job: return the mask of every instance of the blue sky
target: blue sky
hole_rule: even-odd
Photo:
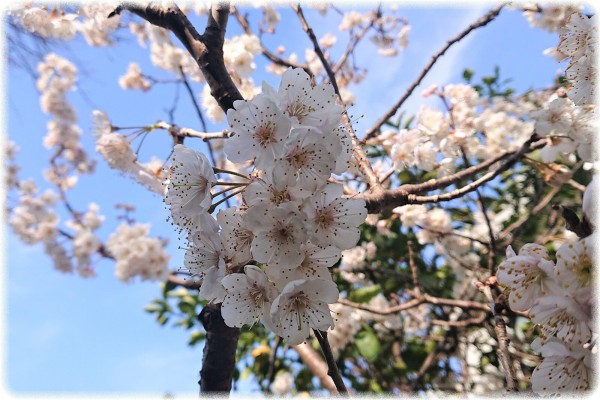
[[[201,348],[187,347],[188,332],[168,325],[161,328],[142,308],[160,294],[158,283],[123,283],[114,278],[114,265],[102,260],[96,266],[97,278],[85,279],[56,272],[40,246],[25,245],[7,229],[4,236],[3,291],[4,318],[0,323],[4,333],[1,387],[15,395],[39,398],[41,394],[80,397],[83,392],[104,397],[120,394],[142,395],[146,398],[160,398],[165,392],[194,395],[197,391],[197,377],[202,355]],[[492,73],[494,66],[499,65],[502,76],[513,78],[512,86],[520,91],[548,86],[561,66],[541,52],[557,44],[557,36],[530,28],[521,13],[505,10],[495,22],[476,31],[442,57],[404,108],[413,113],[424,103],[419,93],[432,84],[460,82],[464,67],[474,68],[478,77]],[[174,85],[157,85],[147,94],[121,90],[117,82],[131,61],[139,62],[143,72],[158,77],[169,77],[151,65],[147,51],[132,38],[123,41],[113,48],[91,49],[80,38],[69,44],[70,50],[58,49],[57,53],[84,65],[79,74],[80,89],[68,97],[77,110],[86,148],[93,152],[91,112],[94,108],[106,111],[115,125],[146,125],[165,118],[174,98]],[[409,47],[396,58],[382,58],[367,42],[359,48],[357,58],[361,66],[369,68],[369,74],[360,87],[352,87],[358,102],[349,112],[355,116],[365,115],[356,122],[357,133],[361,134],[401,96],[433,54],[449,39],[487,11],[488,7],[474,6],[459,8],[432,6],[421,8],[405,5],[398,12],[407,17],[412,27]],[[177,236],[166,219],[168,214],[160,199],[114,171],[97,155],[97,175],[82,178],[76,189],[67,194],[75,207],[83,211],[91,200],[99,204],[107,220],[98,233],[105,240],[118,224],[113,206],[118,201],[137,205],[135,216],[138,221],[152,223],[151,235],[170,238],[171,266],[174,270],[182,264],[183,252],[177,249]],[[9,137],[17,142],[21,150],[17,157],[21,179],[32,177],[42,187],[49,187],[43,180],[41,168],[50,156],[41,143],[49,117],[41,113],[34,83],[28,75],[6,65],[5,124]],[[279,25],[277,39],[266,43],[284,44],[288,50],[309,44],[290,10],[282,10],[283,23]],[[140,159],[145,162],[153,155],[163,158],[169,153],[170,137],[157,131],[149,136],[140,154]],[[331,11],[325,18],[307,9],[306,14],[318,37],[328,32],[335,33],[340,19]],[[201,129],[183,87],[175,119],[180,126]],[[259,57],[255,84],[264,78],[275,87],[278,83],[276,77],[264,74],[265,61]],[[228,36],[238,34],[240,30],[235,21],[230,20]],[[250,383],[239,386],[243,393],[249,393],[255,386]],[[202,149],[202,143],[189,141],[189,145]],[[345,41],[337,40],[340,50]],[[222,124],[208,129],[222,129]],[[197,94],[202,86],[194,85]]]

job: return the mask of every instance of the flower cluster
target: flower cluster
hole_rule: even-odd
[[[534,391],[543,394],[589,390],[594,372],[592,359],[597,333],[592,323],[595,304],[592,288],[598,256],[597,252],[598,232],[575,241],[563,244],[556,253],[556,261],[551,257],[544,246],[530,243],[523,246],[517,255],[510,246],[507,250],[507,259],[500,264],[497,273],[498,283],[507,291],[510,308],[519,311],[529,311],[530,318],[540,328],[540,335],[532,344],[533,349],[540,352],[543,360],[532,374],[532,386]],[[584,213],[588,219],[596,210],[587,208],[591,202],[586,199]],[[586,191],[586,198],[591,196],[592,191],[598,192],[593,182]]]
[[[9,219],[9,223],[15,234],[26,243],[31,244],[46,241],[53,241],[57,235],[57,226],[59,218],[53,209],[57,199],[56,195],[52,190],[47,190],[43,193],[38,195],[38,188],[32,180],[18,182],[20,198],[19,196],[19,204],[13,209]]]
[[[153,192],[164,195],[166,188],[163,182],[165,178],[164,172],[162,167],[163,163],[160,160],[154,159],[146,163],[142,163],[137,160],[137,156],[133,151],[129,141],[122,135],[117,134],[108,117],[104,112],[95,110],[92,117],[95,128],[94,132],[94,136],[96,140],[96,149],[107,161],[111,168],[115,169],[130,177]]]
[[[130,63],[126,72],[119,80],[119,84],[123,89],[136,90],[146,91],[151,88],[151,84],[149,80],[141,73],[141,69],[137,63]]]
[[[95,274],[91,266],[91,256],[99,250],[100,240],[94,236],[93,231],[102,224],[104,217],[98,214],[98,207],[92,203],[88,212],[78,217],[78,221],[70,221],[66,224],[76,231],[74,235],[64,232],[59,229],[60,218],[54,209],[58,200],[56,193],[49,189],[39,195],[37,185],[31,180],[15,181],[20,195],[18,204],[10,210],[9,224],[16,235],[27,244],[43,243],[45,251],[53,261],[55,268],[62,272],[71,272],[75,269],[81,277],[91,277]],[[70,253],[65,246],[61,236],[72,238],[72,248]]]
[[[536,4],[531,4],[524,8],[523,14],[532,26],[552,32],[559,31],[566,23],[574,12],[580,11],[581,7],[574,4],[555,4],[549,3],[547,4],[543,4],[543,7]]]
[[[55,151],[54,161],[49,169],[44,172],[45,178],[52,183],[64,190],[72,188],[77,182],[80,174],[93,172],[94,162],[90,160],[81,143],[81,129],[76,125],[77,115],[67,99],[67,92],[75,89],[77,78],[77,67],[68,60],[53,53],[49,53],[37,67],[39,75],[36,85],[41,94],[40,101],[42,111],[53,116],[47,125],[48,131],[43,141],[44,146]]]
[[[309,76],[302,69],[289,69],[283,76],[278,90],[263,84],[263,92],[250,101],[237,101],[227,115],[234,136],[225,142],[224,150],[229,160],[235,163],[250,163],[254,166],[244,184],[218,181],[205,156],[181,145],[175,147],[165,202],[170,208],[174,222],[187,232],[189,243],[184,265],[190,273],[203,278],[200,294],[209,300],[223,302],[222,311],[225,322],[232,327],[250,323],[258,319],[290,344],[298,344],[308,337],[311,329],[326,330],[334,326],[328,305],[336,301],[339,293],[327,269],[340,259],[341,250],[353,247],[359,239],[359,226],[367,216],[364,200],[343,197],[343,185],[329,181],[331,174],[341,174],[347,170],[352,152],[347,134],[339,125],[342,110],[330,85],[311,85]],[[219,185],[241,188],[242,205],[219,211],[215,220],[210,214],[218,203],[212,204],[210,189]]]
[[[596,159],[593,143],[595,134],[598,129],[598,123],[594,107],[589,105],[579,106],[565,96],[564,92],[560,91],[550,97],[539,110],[532,111],[530,115],[535,121],[535,130],[538,135],[547,138],[549,144],[543,148],[540,153],[541,160],[547,163],[555,161],[560,157],[564,158],[576,153],[583,161],[592,162]]]
[[[53,6],[49,11],[48,7],[23,3],[12,7],[9,11],[25,29],[43,38],[54,38],[64,40],[71,40],[80,32],[89,45],[99,47],[113,44],[109,35],[119,27],[120,17],[117,15],[109,19],[108,15],[115,9],[116,5],[104,4],[85,4],[80,7],[78,13],[71,13]]]
[[[3,165],[5,172],[6,170],[5,182],[4,182],[6,190],[9,191],[13,188],[17,186],[17,175],[19,168],[15,161],[16,155],[20,150],[20,149],[15,142],[10,140],[6,143],[6,147],[4,150],[5,155]]]
[[[471,85],[464,84],[451,84],[441,88],[433,87],[424,95],[428,96],[434,94],[440,98],[446,108],[446,112],[423,106],[417,114],[416,125],[413,129],[386,130],[371,143],[379,145],[389,154],[397,170],[413,167],[426,171],[437,170],[440,177],[452,174],[455,170],[457,163],[462,161],[463,151],[466,156],[487,159],[506,151],[513,151],[519,148],[533,133],[533,124],[525,119],[528,111],[523,107],[519,107],[507,100],[497,100],[491,103],[487,99],[481,98]]]
[[[95,276],[95,272],[92,266],[92,256],[100,250],[102,245],[100,239],[93,233],[100,227],[104,221],[105,217],[99,214],[99,205],[90,202],[87,213],[77,214],[75,219],[66,222],[66,225],[75,231],[75,235],[72,236],[72,249],[71,256],[75,263],[77,270],[81,276],[90,277]]]
[[[131,225],[124,223],[119,226],[115,232],[111,234],[105,245],[116,261],[116,274],[117,278],[123,281],[129,281],[135,276],[140,276],[142,280],[164,280],[169,276],[168,263],[169,257],[164,248],[165,244],[164,241],[158,238],[153,238],[148,236],[150,228],[150,224],[137,224]]]
[[[565,72],[566,78],[570,80],[573,86],[568,93],[569,98],[577,105],[582,105],[595,103],[595,88],[597,80],[597,70],[595,49],[598,44],[598,37],[597,16],[589,17],[580,12],[575,12],[570,17],[567,24],[560,31],[560,41],[556,50],[558,61],[569,60],[569,65]]]

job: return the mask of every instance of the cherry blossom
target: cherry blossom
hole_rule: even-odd
[[[210,192],[212,183],[217,181],[209,161],[204,154],[181,145],[176,145],[174,149],[173,161],[169,173],[169,180],[165,203],[170,206],[172,213],[176,213],[181,214],[183,218],[191,218],[196,214],[207,211],[211,204],[212,200]]]
[[[328,183],[319,192],[304,201],[303,210],[307,217],[307,221],[312,225],[310,236],[311,241],[318,246],[323,246],[332,245],[342,250],[352,248],[357,242],[360,235],[359,225],[363,223],[367,214],[364,200],[360,199],[342,198],[343,190],[342,184]]]
[[[267,268],[266,272],[270,279],[271,279],[280,286],[284,286],[287,282],[300,279],[331,279],[331,274],[328,268],[334,265],[341,258],[341,253],[339,249],[333,246],[329,246],[324,248],[320,247],[309,242],[301,247],[304,253],[304,258],[300,265],[296,267],[283,266],[280,268]]]
[[[555,265],[549,258],[546,248],[540,245],[534,244],[526,244],[520,249],[518,256],[509,245],[506,251],[507,259],[500,264],[496,275],[499,285],[505,288],[509,291],[509,301],[511,309],[524,311],[529,309],[541,296],[561,293],[559,286],[556,282]]]
[[[558,393],[570,393],[587,390],[591,387],[594,372],[591,352],[580,345],[569,345],[555,338],[544,342],[540,337],[532,342],[532,348],[541,353],[543,360],[541,364],[536,367],[532,374],[532,388],[534,392],[544,395],[554,395]]]
[[[328,84],[320,84],[314,87],[311,85],[310,78],[306,72],[300,68],[290,68],[283,74],[281,82],[277,91],[264,82],[263,87],[263,92],[272,98],[278,105],[295,123],[318,128],[325,132],[330,131],[339,125],[342,109],[336,102],[336,96],[332,85]]]
[[[221,311],[226,324],[233,327],[240,327],[244,325],[252,325],[258,318],[267,327],[271,327],[270,318],[270,310],[272,302],[278,294],[273,284],[269,282],[264,272],[254,265],[246,265],[244,268],[244,274],[240,273],[236,273],[225,276],[221,282],[227,293],[223,301]]]
[[[294,267],[300,265],[305,256],[300,246],[307,241],[307,235],[304,218],[292,204],[285,203],[274,209],[265,205],[255,206],[248,210],[246,218],[247,225],[254,233],[251,248],[253,257],[257,262],[265,263],[269,266],[278,268],[283,266]]]
[[[224,244],[225,256],[233,265],[242,265],[252,259],[251,250],[251,245],[254,235],[252,231],[246,226],[245,219],[246,212],[240,210],[236,207],[232,207],[225,210],[220,210],[217,215],[217,220],[221,228],[220,235]]]
[[[291,126],[291,121],[268,96],[258,95],[251,101],[245,101],[239,100],[234,103],[234,108],[227,111],[227,119],[235,135],[225,142],[224,149],[230,161],[235,162],[243,162],[254,159],[256,167],[262,169],[268,167],[274,158],[282,154],[284,143],[288,136]]]
[[[591,295],[592,284],[594,272],[594,260],[598,260],[597,248],[598,232],[574,243],[567,243],[560,247],[557,252],[556,273],[558,282],[562,285],[565,291],[581,300],[585,299]]]
[[[309,335],[311,328],[324,331],[335,326],[328,305],[338,300],[339,293],[335,284],[331,280],[311,279],[302,279],[288,282],[277,298],[273,301],[270,312],[275,331],[279,335],[290,345],[296,345],[302,343]]]
[[[296,178],[296,182],[299,187],[312,191],[323,184],[335,169],[336,165],[336,155],[341,152],[341,148],[338,137],[332,134],[323,136],[310,127],[299,127],[292,130],[283,150],[282,156],[276,160],[274,167],[274,180],[279,180],[288,181],[292,177]]]
[[[185,254],[184,261],[185,269],[193,276],[202,276],[212,267],[218,267],[225,266],[224,255],[224,249],[219,236],[215,232],[196,231],[188,235],[188,247]]]

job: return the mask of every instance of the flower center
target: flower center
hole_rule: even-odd
[[[297,101],[287,106],[286,110],[288,113],[290,117],[297,117],[299,121],[309,113],[310,109],[304,103]]]
[[[274,135],[275,125],[270,121],[264,125],[259,127],[254,134],[254,138],[257,140],[261,147],[265,147],[269,144],[275,142],[275,137]]]

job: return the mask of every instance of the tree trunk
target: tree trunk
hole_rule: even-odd
[[[206,331],[206,339],[204,347],[203,359],[199,382],[200,388],[200,395],[204,394],[227,393],[231,391],[233,375],[235,368],[237,343],[240,333],[239,328],[232,328],[226,325],[221,314],[221,303],[217,304],[210,304],[204,307],[198,317]]]

